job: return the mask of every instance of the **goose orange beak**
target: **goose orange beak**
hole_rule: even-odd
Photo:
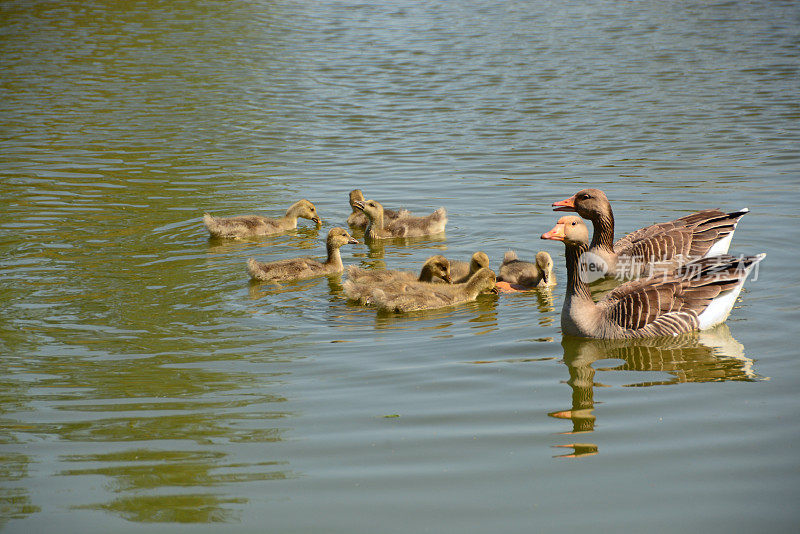
[[[541,235],[542,240],[543,239],[563,241],[565,240],[564,223],[558,223],[549,231]]]
[[[574,195],[564,200],[552,203],[553,211],[576,211],[574,201],[575,203],[575,197]]]

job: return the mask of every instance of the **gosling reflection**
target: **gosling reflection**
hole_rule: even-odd
[[[446,250],[446,238],[444,234],[439,234],[434,236],[382,239],[363,239],[367,246],[369,251],[367,257],[372,260],[377,260],[384,259],[386,250],[399,249],[415,249],[426,250],[431,249]]]
[[[271,247],[280,246],[286,246],[302,250],[316,249],[319,245],[319,227],[301,227],[279,235],[252,237],[242,238],[234,240],[211,236],[207,240],[207,253],[217,255],[224,255],[238,252],[244,249],[249,249],[255,247],[267,250]]]
[[[329,289],[332,294],[337,295],[343,294],[342,285],[342,273],[334,273],[332,274],[312,279],[299,280],[284,282],[268,282],[253,280],[248,281],[248,295],[251,300],[258,300],[268,296],[290,293],[302,292],[319,285],[327,279]]]
[[[573,443],[566,445],[557,445],[556,448],[567,448],[573,450],[569,453],[555,456],[561,458],[577,458],[577,457],[594,455],[598,453],[598,448],[595,444],[587,443]]]
[[[2,506],[0,510],[0,532],[4,528],[8,521],[23,519],[41,511],[40,507],[34,504],[28,489],[21,485],[16,484],[28,477],[28,472],[31,461],[31,457],[19,453],[7,452],[0,454],[0,490],[0,502]]]
[[[468,315],[471,327],[476,335],[484,334],[498,329],[497,298],[494,294],[481,294],[475,301],[459,304],[457,308],[450,307],[415,311],[399,314],[390,311],[378,310],[375,316],[375,326],[377,330],[403,329],[420,328],[418,321],[425,321],[430,322],[431,326],[422,326],[426,330],[438,330],[437,336],[447,335],[450,329],[457,324],[456,317],[463,313]]]
[[[655,372],[668,375],[668,378],[659,378],[626,384],[625,387],[639,387],[676,384],[690,382],[731,381],[752,381],[761,379],[753,370],[753,361],[744,355],[744,347],[733,338],[727,325],[723,324],[709,331],[691,333],[673,338],[657,338],[637,340],[598,340],[564,336],[562,340],[563,358],[569,374],[568,384],[572,390],[571,409],[548,413],[551,417],[572,420],[572,430],[564,434],[575,434],[593,432],[595,423],[593,389],[601,384],[595,382],[595,372],[600,371],[628,371]],[[557,446],[573,448],[573,453],[558,457],[577,457],[598,452],[595,444],[574,444]],[[614,358],[623,362],[619,365],[596,368],[592,366],[595,361]]]
[[[240,505],[248,503],[246,498],[225,498],[211,493],[194,493],[163,495],[148,495],[140,492],[168,487],[175,488],[224,487],[234,483],[285,480],[297,476],[287,468],[286,462],[260,462],[244,465],[226,460],[227,455],[221,452],[203,451],[154,451],[146,449],[134,449],[117,453],[74,456],[68,457],[67,461],[82,463],[102,464],[102,467],[80,468],[60,472],[62,476],[100,475],[114,480],[110,487],[122,496],[109,502],[86,505],[82,508],[109,511],[120,515],[130,521],[145,522],[207,523],[239,520]],[[132,495],[124,495],[130,492],[139,493]]]

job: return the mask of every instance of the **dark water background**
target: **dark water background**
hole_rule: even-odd
[[[800,7],[796,2],[530,1],[458,2],[187,2],[0,3],[0,351],[0,529],[10,532],[528,532],[795,532],[800,518],[798,356],[793,340],[799,319],[797,253],[800,197]],[[537,239],[559,218],[548,206],[586,186],[602,187],[613,201],[620,233],[707,207],[751,208],[736,233],[731,252],[769,254],[724,328],[681,340],[622,344],[562,341],[558,320],[565,280],[562,246]],[[413,269],[434,252],[459,260],[484,249],[496,267],[507,248],[529,258],[542,248],[553,254],[561,283],[552,293],[488,297],[455,309],[397,318],[347,304],[337,276],[274,287],[249,285],[243,265],[249,256],[267,259],[321,253],[327,228],[345,223],[348,191],[356,186],[387,205],[424,213],[445,205],[450,217],[446,237],[343,249],[344,263]],[[209,241],[200,215],[279,214],[301,196],[314,201],[326,224],[318,231],[305,222],[287,235],[239,242]]]

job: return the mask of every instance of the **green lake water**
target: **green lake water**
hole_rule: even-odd
[[[800,318],[798,262],[800,187],[800,5],[796,2],[527,1],[377,2],[159,2],[5,2],[0,5],[0,141],[0,530],[10,532],[274,532],[278,533],[503,532],[797,532],[800,494],[800,357],[791,338]],[[614,206],[619,234],[705,208],[752,209],[737,228],[730,253],[768,253],[723,328],[671,340],[617,343],[563,339],[558,325],[566,278],[562,244],[538,239],[559,218],[549,204],[590,186],[605,189]],[[540,249],[552,253],[560,283],[552,291],[481,297],[474,303],[427,313],[385,315],[347,302],[338,276],[273,286],[249,283],[245,262],[322,254],[328,228],[345,225],[353,187],[386,204],[423,214],[445,205],[450,220],[443,236],[342,248],[344,264],[416,270],[432,253],[463,260],[483,249],[496,267],[509,248],[530,259]],[[201,215],[279,214],[300,197],[314,201],[324,222],[319,230],[306,220],[285,235],[240,241],[210,240]]]

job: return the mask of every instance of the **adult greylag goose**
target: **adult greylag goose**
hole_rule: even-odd
[[[728,213],[715,209],[704,210],[671,221],[656,224],[637,230],[614,242],[614,218],[611,206],[604,192],[598,189],[591,188],[579,191],[567,199],[553,203],[554,211],[573,211],[593,222],[594,232],[588,251],[600,258],[598,262],[605,275],[626,278],[634,278],[652,272],[654,261],[669,269],[682,263],[703,257],[713,256],[727,253],[738,222],[749,210],[745,208],[739,211]]]
[[[369,220],[363,212],[354,205],[355,201],[363,201],[365,200],[362,190],[356,189],[349,193],[349,201],[352,212],[347,219],[347,224],[353,227],[362,228],[366,228],[369,222]],[[410,213],[407,209],[392,210],[384,208],[384,216],[385,222],[390,222],[398,218],[410,215]]]
[[[362,304],[367,304],[371,302],[372,293],[375,288],[393,284],[405,284],[410,282],[427,283],[433,283],[434,279],[440,279],[451,284],[450,263],[444,256],[436,255],[426,260],[418,276],[409,271],[389,270],[369,270],[350,265],[347,269],[348,278],[343,285],[346,294],[350,299],[355,300]]]
[[[494,272],[487,268],[482,268],[471,276],[467,282],[458,284],[432,284],[410,283],[392,284],[375,288],[372,293],[371,303],[381,310],[396,312],[406,312],[433,309],[450,306],[475,300],[480,293],[487,292],[496,292],[495,285],[496,280]]]
[[[404,216],[387,223],[384,216],[384,209],[382,205],[374,200],[354,201],[354,206],[365,214],[369,220],[365,233],[366,237],[370,239],[382,239],[402,237],[417,237],[437,234],[444,231],[447,220],[446,210],[442,207],[426,217]]]
[[[326,240],[327,252],[327,258],[324,262],[309,258],[297,258],[287,259],[270,262],[259,262],[252,258],[248,259],[247,268],[251,278],[258,280],[273,282],[304,279],[338,273],[342,272],[343,268],[340,251],[340,247],[346,244],[358,244],[357,240],[350,236],[344,228],[334,227],[329,232]]]
[[[450,261],[450,274],[454,283],[464,283],[476,272],[484,267],[488,268],[490,261],[488,256],[485,252],[479,251],[472,255],[469,262],[459,261]]]
[[[239,216],[225,218],[221,217],[214,217],[207,213],[203,216],[204,223],[211,235],[215,237],[236,238],[276,234],[288,230],[296,228],[298,218],[308,219],[320,225],[321,221],[313,204],[304,198],[290,206],[284,216],[276,218],[267,217],[255,215]]]
[[[543,251],[537,252],[534,263],[519,260],[515,251],[507,251],[504,256],[503,261],[498,273],[498,282],[505,282],[517,289],[530,289],[538,287],[547,287],[556,285],[556,280],[553,268],[553,261],[549,253]]]
[[[764,258],[765,254],[738,257],[722,256],[703,258],[690,262],[663,276],[644,278],[624,283],[616,288],[597,303],[593,301],[589,287],[584,280],[585,271],[581,272],[581,257],[589,247],[588,229],[579,216],[567,216],[561,218],[552,230],[542,235],[543,239],[559,240],[565,243],[568,281],[561,317],[561,327],[564,334],[595,338],[612,339],[672,336],[696,330],[706,330],[724,322],[730,313],[749,273]]]

